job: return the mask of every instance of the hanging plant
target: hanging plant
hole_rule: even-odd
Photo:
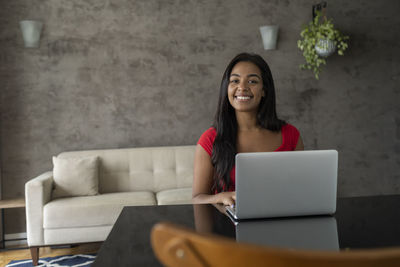
[[[326,57],[337,51],[338,55],[344,55],[344,51],[349,47],[346,41],[350,38],[344,35],[338,30],[334,28],[334,24],[324,16],[321,21],[321,11],[315,11],[316,17],[301,31],[300,36],[303,38],[296,43],[298,47],[303,53],[306,63],[299,66],[303,69],[313,70],[316,79],[319,79],[319,75],[321,71],[322,65],[326,65]]]

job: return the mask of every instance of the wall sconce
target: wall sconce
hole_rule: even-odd
[[[39,44],[41,32],[43,27],[43,23],[39,21],[27,20],[23,20],[25,21],[20,21],[20,26],[22,33],[25,46],[26,47],[35,48],[39,47]]]
[[[264,49],[267,50],[272,50],[276,49],[276,47],[278,36],[279,26],[277,25],[268,25],[266,26],[261,26],[260,28],[260,32],[262,37]]]

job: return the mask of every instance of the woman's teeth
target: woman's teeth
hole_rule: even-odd
[[[249,100],[250,98],[250,96],[237,96],[235,97],[239,100]]]

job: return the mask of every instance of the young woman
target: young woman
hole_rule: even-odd
[[[195,153],[193,191],[193,203],[221,203],[225,205],[231,205],[235,203],[235,169],[234,162],[236,154],[242,152],[259,152],[282,151],[303,150],[304,146],[298,130],[293,126],[278,118],[276,113],[275,96],[275,90],[272,75],[268,65],[263,58],[255,54],[241,53],[230,62],[225,71],[221,82],[218,105],[213,126],[204,132],[198,142]]]

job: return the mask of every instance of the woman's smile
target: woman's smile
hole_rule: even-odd
[[[236,101],[243,102],[247,102],[254,97],[246,95],[236,95],[235,97]]]

